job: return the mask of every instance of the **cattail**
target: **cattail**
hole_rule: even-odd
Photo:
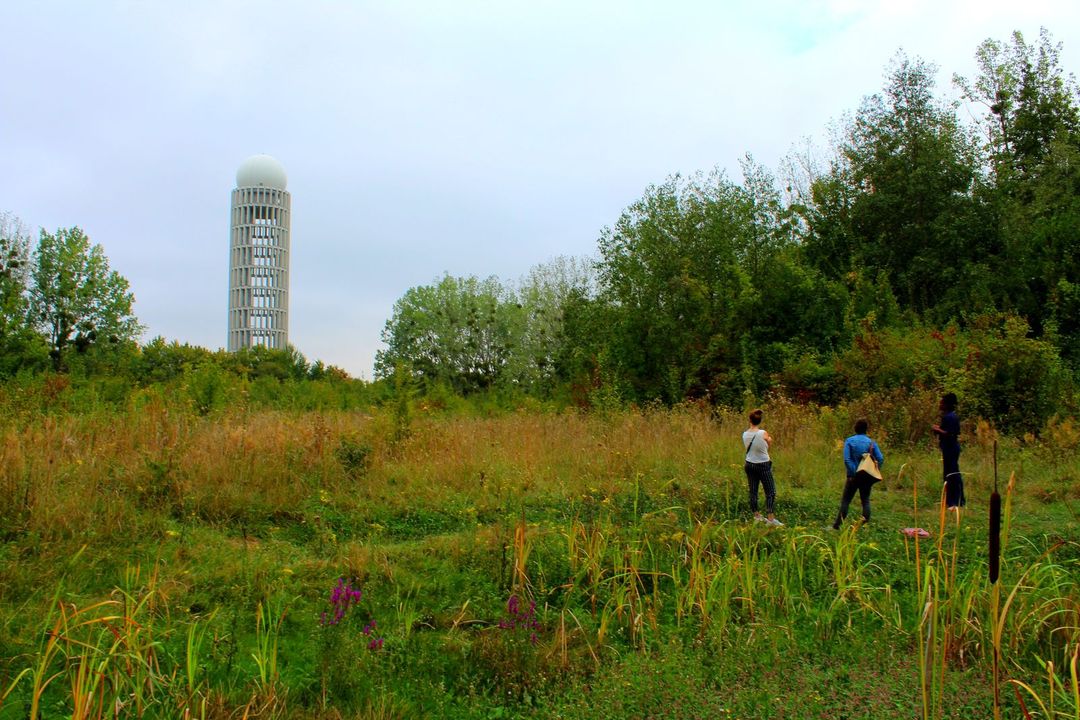
[[[1000,567],[1000,539],[1001,517],[1001,497],[996,490],[991,494],[990,505],[989,534],[989,580],[992,585],[998,580]]]
[[[988,550],[989,554],[988,563],[988,574],[989,580],[992,585],[996,583],[999,577],[1000,565],[1000,539],[1001,517],[1001,500],[998,489],[997,442],[996,437],[993,443],[993,454],[994,488],[990,501],[990,508]]]

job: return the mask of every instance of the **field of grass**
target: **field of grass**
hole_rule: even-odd
[[[905,442],[870,429],[886,453],[885,481],[874,490],[874,523],[860,528],[857,499],[843,531],[829,530],[844,479],[839,447],[851,421],[845,414],[780,404],[767,407],[765,425],[773,435],[780,529],[749,522],[739,436],[743,417],[694,407],[594,414],[533,410],[482,416],[415,410],[406,429],[394,414],[231,412],[202,417],[147,395],[125,412],[70,414],[12,413],[0,422],[0,718],[109,717],[183,718],[992,718],[995,712],[995,652],[999,653],[999,717],[1080,717],[1076,659],[1080,636],[1080,429],[1054,421],[1039,441],[998,439],[986,425],[971,428],[962,458],[969,505],[960,517],[940,510],[940,458],[928,441]],[[987,580],[988,503],[993,488],[995,439],[1005,512],[1001,580],[993,588]],[[932,537],[917,541],[898,532],[911,526],[927,528]]]

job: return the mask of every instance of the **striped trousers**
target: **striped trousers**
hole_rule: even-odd
[[[759,511],[758,499],[759,485],[763,486],[766,506],[766,513],[770,515],[774,514],[775,496],[776,496],[775,483],[772,472],[772,461],[762,463],[745,462],[745,471],[748,481],[750,510],[756,515]]]

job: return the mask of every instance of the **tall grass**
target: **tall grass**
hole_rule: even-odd
[[[359,649],[342,638],[319,659],[309,625],[326,578],[347,574],[371,583],[373,601],[398,621],[386,651],[387,672],[408,673],[414,652],[450,686],[476,671],[422,655],[435,646],[531,688],[526,667],[562,676],[597,672],[628,651],[650,656],[673,641],[722,648],[749,634],[834,645],[856,634],[879,634],[909,650],[919,674],[912,682],[913,703],[925,718],[947,717],[947,677],[957,669],[994,666],[1033,704],[1059,713],[1068,708],[1080,605],[1074,540],[1058,543],[1034,532],[1047,505],[1038,493],[1018,493],[1020,475],[1014,473],[1004,496],[1000,592],[983,578],[988,549],[975,542],[976,515],[947,515],[935,495],[918,494],[937,468],[929,448],[884,445],[891,466],[901,468],[887,493],[875,490],[875,526],[826,531],[843,478],[839,446],[844,423],[833,414],[785,404],[765,408],[779,485],[778,514],[789,526],[774,530],[748,521],[739,437],[743,416],[694,406],[592,414],[523,412],[476,418],[415,411],[408,435],[399,434],[393,413],[223,413],[200,416],[152,399],[129,411],[0,420],[0,533],[24,561],[0,557],[0,642],[14,651],[0,666],[0,710],[24,701],[35,719],[46,701],[80,717],[145,715],[283,717],[333,703],[334,688],[310,689],[322,663],[343,662]],[[511,593],[536,601],[542,628],[535,644],[500,636],[496,620]],[[1024,464],[1024,483],[1059,487],[1056,470],[1039,476],[1038,448],[1017,440],[1005,447],[1005,463]],[[989,490],[985,449],[972,443],[968,488],[974,506]],[[357,713],[389,696],[372,680],[350,680]],[[911,545],[894,530],[933,517],[935,538]],[[343,442],[365,451],[362,464],[337,450]],[[265,598],[290,596],[289,618]],[[154,573],[122,573],[129,562],[141,562]],[[19,628],[43,639],[32,645],[16,637]]]

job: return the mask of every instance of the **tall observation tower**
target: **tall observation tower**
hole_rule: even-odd
[[[231,212],[227,349],[231,351],[258,346],[276,349],[286,349],[288,341],[288,299],[291,197],[286,190],[287,176],[281,164],[269,155],[255,155],[244,161],[237,171],[236,188],[232,191]]]

